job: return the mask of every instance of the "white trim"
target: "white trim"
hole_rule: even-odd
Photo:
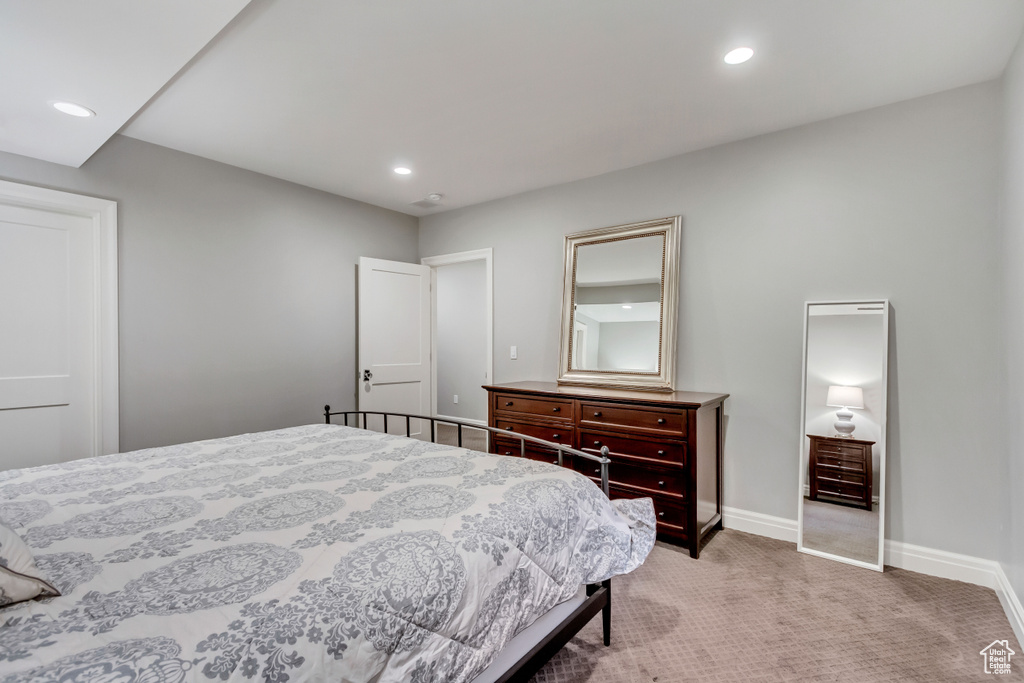
[[[996,563],[996,582],[995,591],[1019,643],[1024,643],[1024,608],[1019,598],[1014,591],[1000,563]]]
[[[437,336],[436,297],[437,293],[436,280],[436,268],[443,266],[479,260],[485,261],[486,278],[486,288],[485,297],[487,309],[486,314],[487,338],[486,383],[494,384],[493,366],[493,248],[474,250],[421,258],[421,264],[431,267],[431,381],[433,389],[431,399],[431,415],[437,415]]]
[[[94,236],[95,279],[92,288],[97,316],[93,330],[95,352],[93,386],[95,391],[94,402],[92,455],[116,453],[119,449],[119,380],[118,313],[117,226],[117,205],[114,201],[12,182],[0,180],[0,203],[53,211],[87,218],[92,221]]]
[[[938,577],[956,580],[993,589],[1019,642],[1024,642],[1024,608],[1009,581],[1000,562],[889,540],[885,540],[884,565]],[[789,519],[723,506],[723,527],[794,543],[797,538],[797,521]],[[835,559],[829,556],[803,549],[809,554]],[[875,567],[861,563],[857,566]]]
[[[723,505],[723,527],[780,540],[795,543],[797,539],[797,521],[739,509]]]

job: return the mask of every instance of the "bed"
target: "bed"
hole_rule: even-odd
[[[565,634],[565,623],[592,614],[594,607],[564,607],[607,588],[607,580],[641,565],[654,543],[654,511],[648,499],[609,501],[593,482],[570,470],[522,458],[498,456],[340,425],[320,424],[145,450],[29,469],[0,472],[0,521],[27,544],[39,572],[62,594],[0,607],[0,681],[263,681],[466,681],[494,679],[492,662],[561,608],[554,632]],[[531,655],[561,644],[542,636]]]

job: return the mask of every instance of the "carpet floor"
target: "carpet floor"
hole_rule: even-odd
[[[613,579],[612,646],[602,646],[600,617],[591,622],[532,679],[535,683],[666,683],[680,681],[846,681],[864,683],[879,681],[1024,681],[1024,654],[992,589],[887,567],[883,574],[796,552],[794,544],[726,529],[711,536],[696,561],[680,548],[659,543],[643,566],[630,575]],[[1009,675],[985,675],[981,650],[996,640],[1006,640],[1017,655]]]

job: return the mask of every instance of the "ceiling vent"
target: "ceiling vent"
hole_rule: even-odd
[[[412,206],[428,209],[440,206],[440,203],[443,198],[443,195],[439,193],[431,193],[424,199],[411,203]]]

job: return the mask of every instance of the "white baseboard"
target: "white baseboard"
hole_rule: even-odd
[[[987,587],[995,591],[1018,641],[1024,643],[1024,609],[999,562],[888,540],[884,543],[885,551],[884,565]],[[797,541],[797,521],[749,511],[723,506],[723,527],[794,543]]]
[[[995,591],[1019,643],[1024,643],[1024,609],[1020,600],[1014,591],[1001,565],[997,563],[997,569],[996,574],[997,584]]]
[[[723,523],[724,527],[788,542],[797,543],[797,521],[749,511],[723,506]]]

